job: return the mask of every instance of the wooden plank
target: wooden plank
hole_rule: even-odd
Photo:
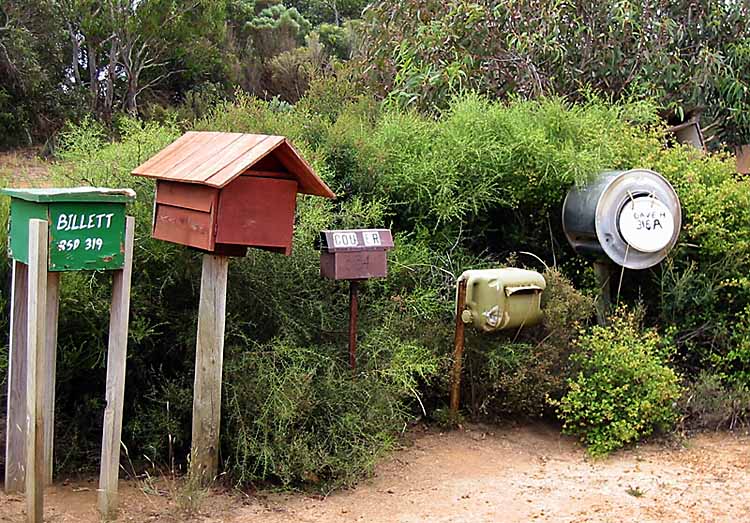
[[[157,203],[155,211],[153,237],[158,239],[207,250],[213,250],[214,240],[213,233],[215,212],[210,214]]]
[[[173,142],[164,149],[133,170],[132,174],[145,176],[156,177],[161,176],[162,172],[183,159],[187,151],[196,144],[205,139],[204,133],[192,131],[185,133],[185,134]]]
[[[203,485],[211,483],[216,477],[218,470],[221,400],[221,391],[223,356],[228,257],[205,254],[203,258],[197,334],[194,391],[190,473]]]
[[[26,400],[27,344],[28,271],[28,265],[14,259],[12,278],[9,353],[6,430],[5,485],[6,493],[23,492],[25,487],[26,445]]]
[[[242,176],[267,178],[296,180],[295,176],[288,172],[284,171],[263,171],[250,169],[242,173]]]
[[[216,187],[222,187],[235,178],[237,174],[243,172],[251,167],[284,142],[284,138],[280,136],[269,136],[260,142],[251,150],[222,168],[205,181],[205,184]]]
[[[219,199],[217,235],[215,241],[219,243],[271,247],[286,247],[291,245],[295,212],[297,185],[297,181],[254,177],[241,177],[232,182],[231,187],[222,191]]]
[[[52,485],[53,465],[55,402],[56,360],[58,325],[59,297],[59,290],[60,272],[47,272],[46,329],[46,335],[44,357],[44,368],[40,375],[44,377],[41,385],[42,389],[44,426],[44,486]]]
[[[129,215],[126,219],[125,264],[122,270],[116,271],[113,276],[113,284],[108,345],[106,391],[106,407],[104,413],[98,505],[102,518],[106,520],[116,519],[118,504],[118,485],[126,367],[131,282],[135,220]]]
[[[204,180],[199,180],[192,177],[192,172],[198,169],[218,170],[220,166],[214,163],[214,159],[221,156],[222,151],[233,143],[240,139],[244,135],[236,133],[204,133],[210,135],[201,143],[196,143],[184,157],[181,161],[173,165],[167,170],[162,170],[161,178],[179,181],[186,181],[201,182]]]
[[[192,168],[191,172],[185,173],[185,177],[193,180],[202,182],[210,178],[216,173],[239,158],[243,157],[259,144],[268,138],[266,135],[242,134],[234,141],[222,149],[211,156],[210,160],[203,163]],[[234,175],[239,175],[241,171],[237,171]]]
[[[304,194],[309,194],[329,198],[335,198],[335,194],[331,190],[319,176],[314,171],[310,165],[303,159],[292,145],[285,138],[283,142],[274,152],[276,157],[287,170],[295,174],[299,184],[298,191]]]
[[[41,374],[45,371],[44,350],[46,342],[46,326],[48,243],[48,221],[33,219],[29,221],[29,270],[27,332],[27,351],[28,357],[27,386],[26,469],[25,487],[26,501],[26,518],[28,523],[41,523],[43,519],[43,495],[45,467],[44,454],[44,438],[45,428],[43,394],[42,384],[46,378]]]
[[[161,180],[157,182],[156,201],[163,204],[204,212],[210,212],[216,203],[218,195],[218,189],[195,184],[188,184],[181,182],[174,182]]]

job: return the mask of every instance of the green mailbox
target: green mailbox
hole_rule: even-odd
[[[49,248],[48,271],[108,270],[122,269],[124,263],[126,203],[135,200],[135,193],[130,189],[112,189],[89,187],[70,188],[18,189],[3,189],[2,193],[11,197],[9,232],[9,257],[28,264],[29,219],[41,219],[49,224]]]

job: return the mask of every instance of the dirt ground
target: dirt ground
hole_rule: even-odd
[[[40,152],[39,148],[28,148],[11,151],[0,152],[0,182],[5,186],[19,187],[38,186],[48,185],[49,169],[49,163],[39,157]]]
[[[560,436],[555,429],[537,425],[505,428],[477,427],[448,433],[422,432],[413,434],[413,445],[392,454],[377,467],[375,475],[353,489],[336,492],[327,497],[298,494],[257,493],[251,496],[235,491],[212,491],[203,498],[193,519],[204,523],[359,522],[437,523],[458,522],[750,522],[750,436],[721,433],[699,435],[679,445],[650,444],[617,453],[607,459],[592,461],[574,440]],[[120,522],[173,522],[189,520],[183,491],[169,482],[147,485],[142,482],[122,482]],[[85,523],[98,521],[95,509],[96,481],[60,483],[47,490],[45,498],[45,521]],[[0,521],[23,521],[24,505],[23,496],[0,494]]]

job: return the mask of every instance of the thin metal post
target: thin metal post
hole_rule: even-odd
[[[357,330],[358,318],[358,292],[359,282],[353,279],[350,283],[349,296],[350,294],[349,323],[349,361],[352,371],[356,371]]]
[[[454,357],[452,375],[450,409],[451,416],[454,421],[457,420],[460,401],[460,394],[462,367],[462,362],[464,347],[464,323],[462,319],[462,313],[465,307],[466,297],[466,280],[462,279],[458,282],[457,302],[455,318]]]

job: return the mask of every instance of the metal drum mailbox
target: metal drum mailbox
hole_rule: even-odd
[[[562,214],[564,231],[569,242],[578,253],[598,257],[605,256],[616,264],[631,269],[645,269],[655,265],[664,259],[677,242],[681,226],[681,208],[677,194],[667,180],[655,172],[643,168],[626,171],[605,172],[594,182],[586,186],[572,189],[564,201]]]
[[[546,285],[545,277],[534,271],[515,268],[473,270],[465,271],[458,279],[457,284],[455,318],[454,357],[451,381],[450,413],[455,422],[458,418],[458,414],[464,345],[464,329],[466,324],[470,324],[480,331],[489,332],[535,325],[540,322],[543,316],[541,309],[541,298]]]
[[[230,256],[245,256],[248,246],[285,254],[291,253],[297,193],[333,198],[334,194],[283,136],[213,132],[188,132],[134,170],[131,174],[157,179],[152,234],[154,238],[204,250],[197,324],[190,474],[205,485],[217,478],[219,456],[223,355],[228,268]]]
[[[188,132],[169,146],[135,169],[132,174],[157,179],[155,205],[152,234],[154,238],[185,245],[220,255],[244,256],[248,246],[289,254],[291,250],[297,192],[333,198],[332,192],[284,137],[250,134],[206,132]]]
[[[335,280],[349,280],[350,309],[349,314],[349,360],[351,369],[356,371],[356,358],[358,307],[358,285],[361,280],[385,277],[387,273],[387,251],[394,247],[391,231],[387,229],[355,229],[351,230],[325,230],[320,233],[319,248],[321,249],[320,272],[323,277]]]
[[[486,332],[536,324],[542,319],[541,296],[546,284],[543,276],[535,271],[513,268],[472,270],[463,273],[459,279],[466,281],[465,307],[461,313],[463,323],[470,323],[476,328]]]
[[[122,268],[124,261],[125,227],[125,211],[126,203],[134,200],[135,194],[131,189],[108,189],[88,187],[67,189],[5,189],[1,192],[11,197],[9,236],[9,256],[28,265],[29,229],[29,219],[39,219],[48,222],[48,271],[113,270]]]
[[[387,276],[387,263],[386,252],[394,247],[391,231],[387,229],[362,229],[358,230],[328,230],[320,232],[321,248],[320,268],[321,275],[327,278],[337,280],[356,280],[383,277]]]

